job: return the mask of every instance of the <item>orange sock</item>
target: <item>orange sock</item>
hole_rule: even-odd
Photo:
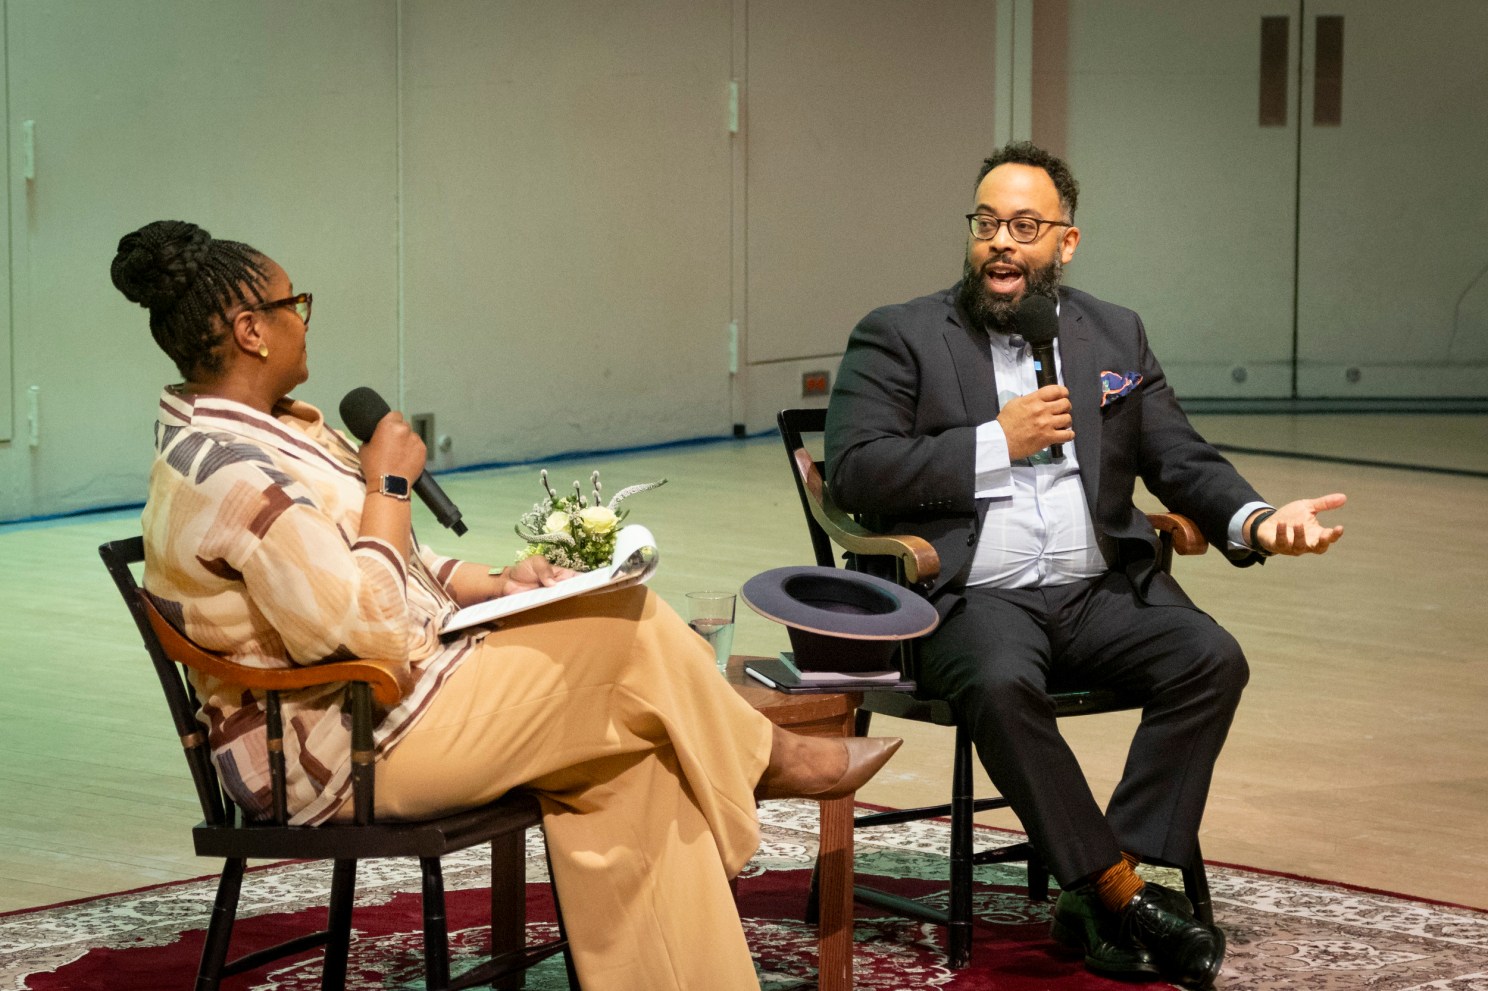
[[[1119,912],[1124,909],[1134,896],[1144,888],[1144,882],[1133,869],[1138,860],[1129,854],[1123,853],[1122,860],[1098,874],[1094,881],[1098,896],[1103,905],[1112,912]]]

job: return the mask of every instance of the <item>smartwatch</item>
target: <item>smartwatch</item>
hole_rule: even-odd
[[[382,495],[405,502],[410,500],[410,484],[407,478],[399,475],[389,474],[382,474],[378,492]]]

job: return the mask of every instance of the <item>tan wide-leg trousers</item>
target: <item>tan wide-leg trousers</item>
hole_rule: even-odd
[[[711,651],[664,602],[642,588],[574,599],[518,616],[493,634],[456,670],[406,738],[377,766],[376,808],[379,816],[420,817],[486,802],[519,785],[536,790],[544,810],[547,841],[580,981],[587,991],[758,991],[758,982],[727,882],[757,849],[759,834],[752,791],[769,758],[772,727],[717,674]]]

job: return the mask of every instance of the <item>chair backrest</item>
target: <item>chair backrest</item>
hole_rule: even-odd
[[[777,413],[777,422],[818,565],[824,567],[837,567],[838,543],[844,552],[844,567],[855,570],[873,571],[868,561],[891,561],[891,571],[878,574],[909,586],[930,580],[938,570],[938,563],[929,544],[917,538],[908,538],[908,542],[919,544],[916,550],[903,545],[892,550],[870,548],[876,539],[852,517],[833,504],[826,489],[823,461],[812,458],[808,451],[805,436],[825,433],[826,412],[825,408],[787,408]],[[917,670],[914,640],[899,642],[897,651],[901,671],[912,678]],[[819,521],[825,517],[833,527],[837,544]],[[872,554],[872,559],[859,554]]]
[[[804,434],[825,431],[825,411],[820,409],[785,409],[776,416],[819,566],[835,567],[835,549],[842,549],[846,568],[864,572],[927,591],[939,573],[939,559],[931,544],[922,538],[906,534],[888,535],[870,529],[835,503],[826,485],[822,460],[815,460],[805,445]]]
[[[143,538],[137,536],[104,544],[99,549],[100,555],[134,621],[159,680],[194,783],[206,823],[219,826],[227,822],[230,805],[223,792],[213,763],[206,731],[196,718],[199,703],[183,669],[167,656],[151,623],[150,612],[143,597],[143,591],[135,580],[133,567],[144,562]]]
[[[777,426],[785,446],[787,459],[791,462],[791,473],[802,507],[817,564],[824,567],[836,567],[836,557],[832,543],[824,529],[818,524],[812,511],[811,496],[799,470],[796,459],[798,451],[806,448],[804,435],[825,433],[826,408],[793,408],[781,410],[777,415]],[[819,459],[814,463],[819,474],[823,469],[823,463]]]

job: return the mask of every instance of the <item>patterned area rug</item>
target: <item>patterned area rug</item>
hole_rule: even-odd
[[[1217,986],[1224,991],[1360,991],[1488,991],[1488,914],[1217,865],[1209,870],[1217,918],[1229,937],[1230,952]],[[216,882],[210,878],[0,916],[0,989],[7,991],[144,991],[190,987]],[[977,928],[971,969],[945,969],[936,927],[880,917],[861,907],[856,927],[856,986],[863,991],[918,988],[954,991],[1112,991],[1133,986],[1088,975],[1077,957],[1047,940],[1048,907],[1027,902],[1016,866],[981,869],[976,894]],[[764,843],[740,883],[740,904],[764,991],[791,991],[815,986],[815,934],[799,921],[815,840],[816,806],[781,802],[763,807]],[[361,868],[348,989],[366,991],[422,987],[417,867],[413,862],[369,862]],[[329,879],[328,865],[273,866],[248,875],[233,952],[239,953],[319,924]],[[942,823],[924,823],[859,833],[857,869],[883,885],[943,906],[947,831]],[[453,954],[473,961],[484,937],[486,866],[480,852],[446,860]],[[224,988],[302,991],[319,987],[319,955],[312,955],[225,982]],[[553,931],[541,846],[532,835],[528,851],[529,911],[534,937]],[[566,988],[560,961],[554,960],[529,974],[528,987],[538,991]],[[1017,835],[984,829],[978,845],[1014,841]]]

